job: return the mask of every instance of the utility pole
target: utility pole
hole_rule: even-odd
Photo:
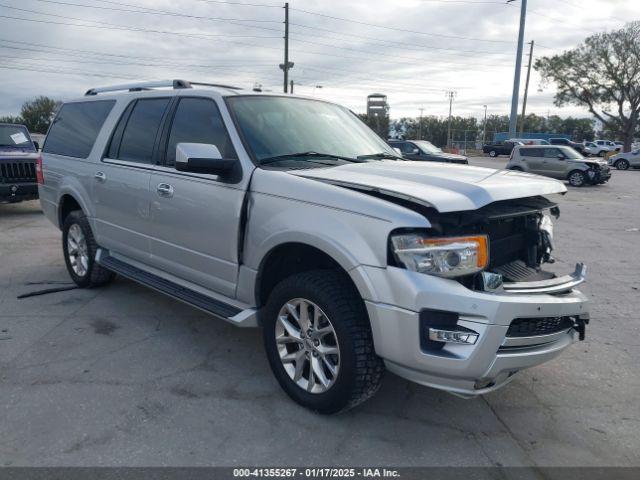
[[[284,63],[279,66],[283,70],[284,74],[284,80],[283,85],[284,89],[284,93],[287,93],[288,85],[288,70],[293,66],[293,62],[289,63],[289,3],[287,2],[284,7],[285,13],[285,19],[284,23],[285,27],[284,38]]]
[[[484,117],[483,130],[482,143],[484,146],[486,137],[487,115],[487,105],[483,105],[484,109]]]
[[[451,128],[452,108],[452,104],[453,100],[456,95],[456,91],[451,90],[446,92],[446,95],[449,99],[449,115],[448,120],[447,141],[447,147],[450,147],[451,139]]]
[[[422,122],[423,112],[424,108],[420,108],[419,124],[418,129],[418,140],[422,140]]]
[[[527,73],[525,87],[523,102],[522,113],[522,117],[520,127],[520,138],[524,137],[523,136],[524,127],[526,115],[526,108],[530,75],[532,60],[534,44],[534,40],[528,43],[530,44],[530,49],[528,63]]]
[[[521,0],[520,22],[518,40],[514,79],[511,107],[511,112],[509,122],[509,138],[516,138],[517,120],[518,100],[520,83],[520,79],[523,44],[525,25],[527,0]],[[515,0],[508,0],[507,4],[511,2]]]

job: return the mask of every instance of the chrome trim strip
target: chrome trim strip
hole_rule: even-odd
[[[571,290],[574,287],[584,282],[586,278],[587,267],[582,263],[577,263],[575,270],[572,274],[547,280],[531,282],[520,282],[504,283],[503,288],[506,293],[559,293]]]
[[[500,347],[503,348],[543,345],[544,344],[554,342],[565,336],[570,329],[565,329],[551,334],[532,336],[524,337],[507,337],[506,336]]]

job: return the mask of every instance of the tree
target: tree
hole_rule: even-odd
[[[49,125],[56,111],[60,104],[60,102],[45,96],[40,96],[30,101],[26,101],[22,106],[21,111],[22,123],[27,127],[30,132],[37,133],[46,133]]]
[[[0,117],[0,123],[21,124],[23,123],[23,119],[19,116],[6,115],[8,116],[4,116]]]
[[[534,68],[539,72],[545,83],[553,82],[557,89],[554,100],[557,106],[572,104],[585,107],[599,120],[607,130],[614,132],[624,140],[624,149],[628,152],[638,127],[640,112],[640,22],[636,21],[628,24],[620,30],[592,35],[576,48],[560,54],[536,60]]]
[[[358,117],[366,124],[384,140],[386,141],[389,136],[389,132],[390,122],[388,115],[377,115],[370,117],[366,114],[358,114]]]

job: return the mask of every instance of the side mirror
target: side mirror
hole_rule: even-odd
[[[224,159],[216,146],[211,144],[191,143],[178,143],[176,149],[176,159],[175,166],[176,170],[185,172],[200,173],[216,175],[223,175],[231,170],[238,161],[237,159]]]
[[[417,148],[413,148],[411,152],[411,154],[418,155],[420,152],[421,151]]]
[[[40,147],[39,142],[35,141],[33,141],[33,144],[36,150],[36,151],[40,151]]]
[[[557,155],[557,158],[560,160],[564,160],[566,158],[564,154],[561,153]]]

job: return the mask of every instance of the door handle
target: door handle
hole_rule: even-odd
[[[172,197],[174,192],[173,186],[170,185],[165,183],[159,183],[157,187],[157,193],[161,196],[168,197]]]
[[[99,171],[95,173],[94,177],[97,181],[101,182],[105,182],[107,177],[106,177],[105,173]]]

